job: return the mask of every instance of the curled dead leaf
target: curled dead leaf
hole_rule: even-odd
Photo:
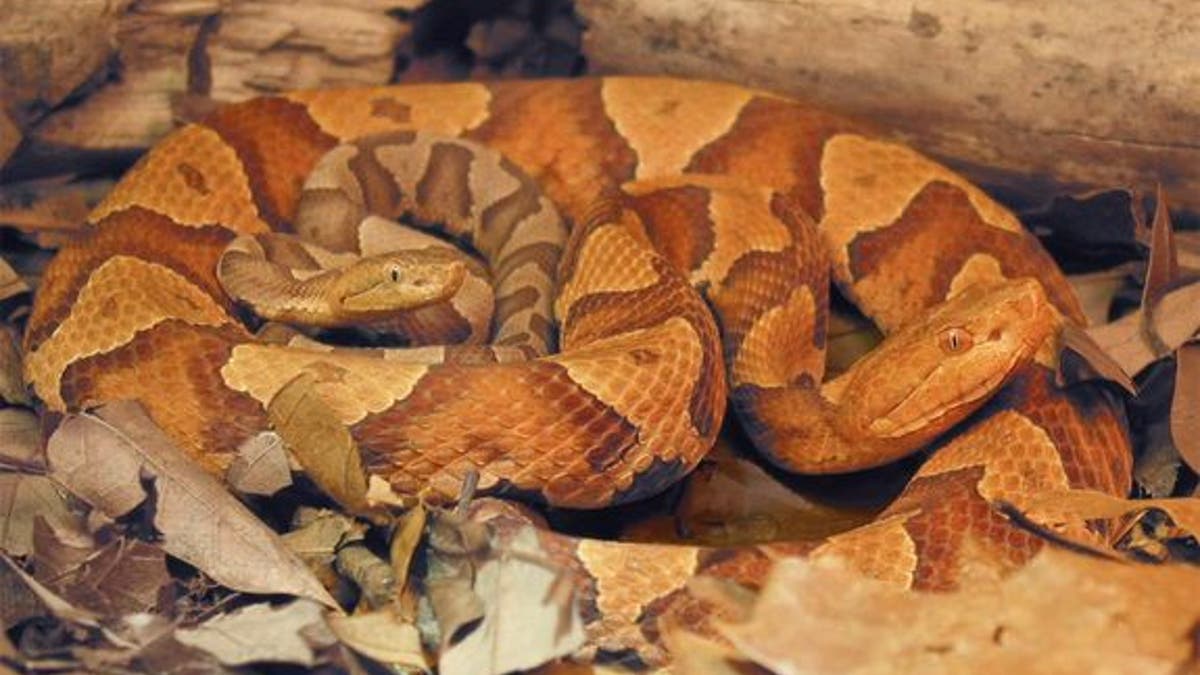
[[[1167,589],[1200,588],[1200,570],[1185,566],[1148,566],[1124,564],[1048,549],[1024,568],[1001,580],[953,593],[920,593],[902,590],[849,572],[834,559],[817,563],[787,558],[777,562],[747,621],[725,625],[720,629],[739,657],[777,673],[844,672],[867,673],[916,672],[1027,672],[1050,673],[1099,672],[1175,673],[1187,667],[1195,652],[1192,638],[1200,613],[1191,595]],[[705,665],[686,658],[678,661],[684,672],[721,672],[722,664]]]
[[[442,647],[437,666],[444,675],[467,673],[484,675],[531,668],[571,654],[583,646],[585,639],[582,619],[569,572],[559,566],[543,546],[534,527],[518,524],[499,529],[489,526],[485,511],[470,508],[472,487],[469,482],[457,509],[430,513],[428,564],[424,584],[439,627]]]
[[[407,584],[412,560],[422,540],[427,521],[428,513],[424,505],[419,504],[403,515],[399,521],[391,540],[389,548],[389,557],[396,581],[396,588],[404,588]]]
[[[9,263],[0,257],[0,302],[16,296],[31,291],[30,287],[12,267]]]
[[[363,466],[357,445],[346,428],[316,391],[316,377],[305,372],[293,379],[277,393],[268,406],[268,415],[274,428],[305,471],[319,487],[340,504],[352,512],[362,514],[369,510],[367,474]]]
[[[156,493],[154,523],[163,536],[162,546],[168,553],[191,564],[228,587],[248,592],[288,594],[311,598],[332,607],[336,604],[303,563],[283,545],[279,538],[211,476],[202,470],[164,435],[137,404],[124,402],[105,405],[92,414],[67,415],[49,440],[47,455],[53,477],[69,490],[113,519],[129,512],[147,499],[143,481],[152,482]]]
[[[55,483],[47,476],[19,473],[0,473],[0,550],[14,556],[26,556],[33,552],[35,522],[39,517],[54,524],[69,527],[78,527],[81,519],[68,508],[63,494]]]
[[[1105,350],[1099,346],[1085,330],[1071,324],[1066,324],[1060,332],[1061,351],[1059,361],[1057,379],[1060,385],[1096,379],[1103,379],[1121,386],[1129,396],[1136,396],[1138,392],[1136,384],[1120,363]]]
[[[328,618],[329,627],[340,640],[352,649],[374,660],[395,667],[428,671],[430,664],[422,649],[419,630],[412,624],[404,621],[387,609],[379,611],[347,616],[335,616]]]
[[[226,480],[232,488],[244,494],[270,496],[292,484],[290,463],[282,441],[275,432],[265,431],[251,437],[239,445],[237,455],[227,470]]]
[[[1078,522],[1101,519],[1108,520],[1122,518],[1153,509],[1164,511],[1179,527],[1200,539],[1200,499],[1192,498],[1157,499],[1125,499],[1090,490],[1068,490],[1043,493],[1031,499],[1025,504],[1025,510],[1032,517],[1043,522],[1064,523],[1072,520]]]
[[[300,599],[278,606],[262,603],[250,605],[226,614],[216,616],[193,628],[179,628],[173,636],[181,643],[211,654],[220,662],[229,666],[242,666],[254,663],[284,663],[310,667],[316,663],[316,651],[333,643],[333,637],[324,621],[320,604],[308,600]]]
[[[30,406],[32,401],[24,382],[22,370],[22,361],[17,333],[7,325],[0,324],[0,402],[17,405]]]
[[[2,408],[0,412],[0,466],[31,472],[42,472],[45,467],[41,435],[41,427],[38,418],[32,411],[16,408]]]

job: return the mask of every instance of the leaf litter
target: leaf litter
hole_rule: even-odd
[[[588,652],[574,589],[580,580],[555,564],[533,528],[496,530],[475,517],[468,489],[459,508],[445,510],[399,494],[363,470],[357,446],[327,412],[309,377],[295,381],[272,403],[272,428],[244,444],[225,480],[244,500],[198,469],[134,405],[118,404],[62,419],[43,454],[41,429],[19,377],[17,340],[0,338],[0,399],[14,407],[0,408],[0,544],[9,555],[0,566],[0,670],[17,663],[42,669],[201,670],[212,672],[270,664],[360,672],[374,663],[407,672],[494,673],[542,667],[537,672],[582,672],[563,658]],[[1186,496],[1196,489],[1200,362],[1200,236],[1172,232],[1162,197],[1151,226],[1145,226],[1132,192],[1114,191],[1067,200],[1029,222],[1053,236],[1068,231],[1066,251],[1083,247],[1098,252],[1071,270],[1096,326],[1065,341],[1077,360],[1063,380],[1100,379],[1138,388],[1134,409],[1140,489],[1166,499],[1122,499],[1080,491],[1048,495],[1023,505],[1022,517],[1043,524],[1111,522],[1111,549],[1139,560],[1167,561],[1157,567],[1090,557],[1052,545],[1029,566],[1008,577],[980,580],[969,592],[929,595],[887,589],[838,567],[837,561],[781,560],[763,590],[711,586],[706,594],[728,593],[730,612],[717,641],[668,625],[664,638],[679,672],[745,672],[751,663],[780,672],[911,670],[999,672],[1025,666],[1037,672],[1179,671],[1196,666],[1189,642],[1200,622],[1194,602],[1172,588],[1198,587],[1195,570],[1171,560],[1195,560],[1200,501]],[[670,529],[675,541],[732,544],[751,538],[818,537],[868,519],[874,507],[825,501],[847,484],[838,480],[786,481],[736,452],[717,456],[688,485],[649,504],[594,517],[549,511],[550,520],[566,527],[643,539]],[[848,354],[876,337],[854,319],[837,324]],[[1109,322],[1114,297],[1123,298],[1142,275],[1141,307]],[[28,301],[23,279],[10,277],[8,307]],[[866,478],[868,483],[901,484],[912,466]],[[1150,249],[1148,266],[1133,255],[1144,245]],[[1066,213],[1071,227],[1049,227]]]

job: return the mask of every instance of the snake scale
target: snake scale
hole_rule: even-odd
[[[319,391],[361,444],[366,465],[401,491],[455,494],[468,471],[478,471],[481,488],[573,507],[603,507],[655,494],[685,476],[713,445],[729,399],[757,446],[776,465],[805,472],[840,472],[884,463],[920,448],[965,419],[887,511],[871,524],[814,545],[776,545],[776,550],[840,555],[865,572],[906,586],[948,589],[956,584],[965,546],[1008,567],[1023,563],[1039,545],[990,506],[1052,489],[1087,488],[1124,495],[1130,487],[1131,453],[1119,410],[1095,388],[1054,385],[1055,325],[1083,320],[1078,302],[1046,253],[1010,213],[955,173],[863,125],[779,96],[727,84],[653,77],[423,85],[289,93],[227,106],[170,134],[137,164],[93,212],[80,239],[61,250],[47,270],[26,333],[26,377],[48,409],[72,411],[116,399],[139,399],[162,427],[210,471],[223,471],[244,439],[266,426],[265,405],[300,372],[315,375]],[[485,258],[496,291],[493,347],[475,344],[485,329],[458,317],[452,301],[421,320],[449,326],[466,344],[374,353],[267,343],[253,336],[215,276],[219,258],[236,236],[297,230],[335,251],[370,252],[384,236],[375,214],[435,225]],[[765,546],[739,553],[627,546],[562,539],[555,543],[586,581],[592,642],[605,650],[643,649],[661,605],[698,568],[742,579],[769,557]],[[888,335],[880,355],[822,386],[829,276]],[[621,590],[613,575],[639,570],[658,581]]]

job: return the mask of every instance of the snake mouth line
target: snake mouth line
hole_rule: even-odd
[[[965,407],[971,407],[981,403],[997,391],[1004,382],[1011,375],[1020,359],[1014,354],[1005,368],[999,369],[985,378],[982,382],[951,402],[932,408],[924,409],[909,422],[896,427],[881,437],[892,439],[907,436],[929,426],[936,426],[935,422],[942,420]],[[889,415],[923,394],[920,388],[915,388],[887,411]],[[933,410],[943,410],[942,414],[931,414]],[[880,419],[888,419],[886,415]],[[871,426],[876,427],[874,421]]]

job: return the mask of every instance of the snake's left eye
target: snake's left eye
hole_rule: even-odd
[[[957,327],[954,327],[943,330],[939,335],[938,340],[939,345],[944,352],[948,354],[956,354],[961,353],[969,349],[973,344],[973,340],[971,334],[966,330]]]
[[[389,270],[390,278],[393,283],[398,283],[401,278],[401,269],[397,266],[392,266]]]

